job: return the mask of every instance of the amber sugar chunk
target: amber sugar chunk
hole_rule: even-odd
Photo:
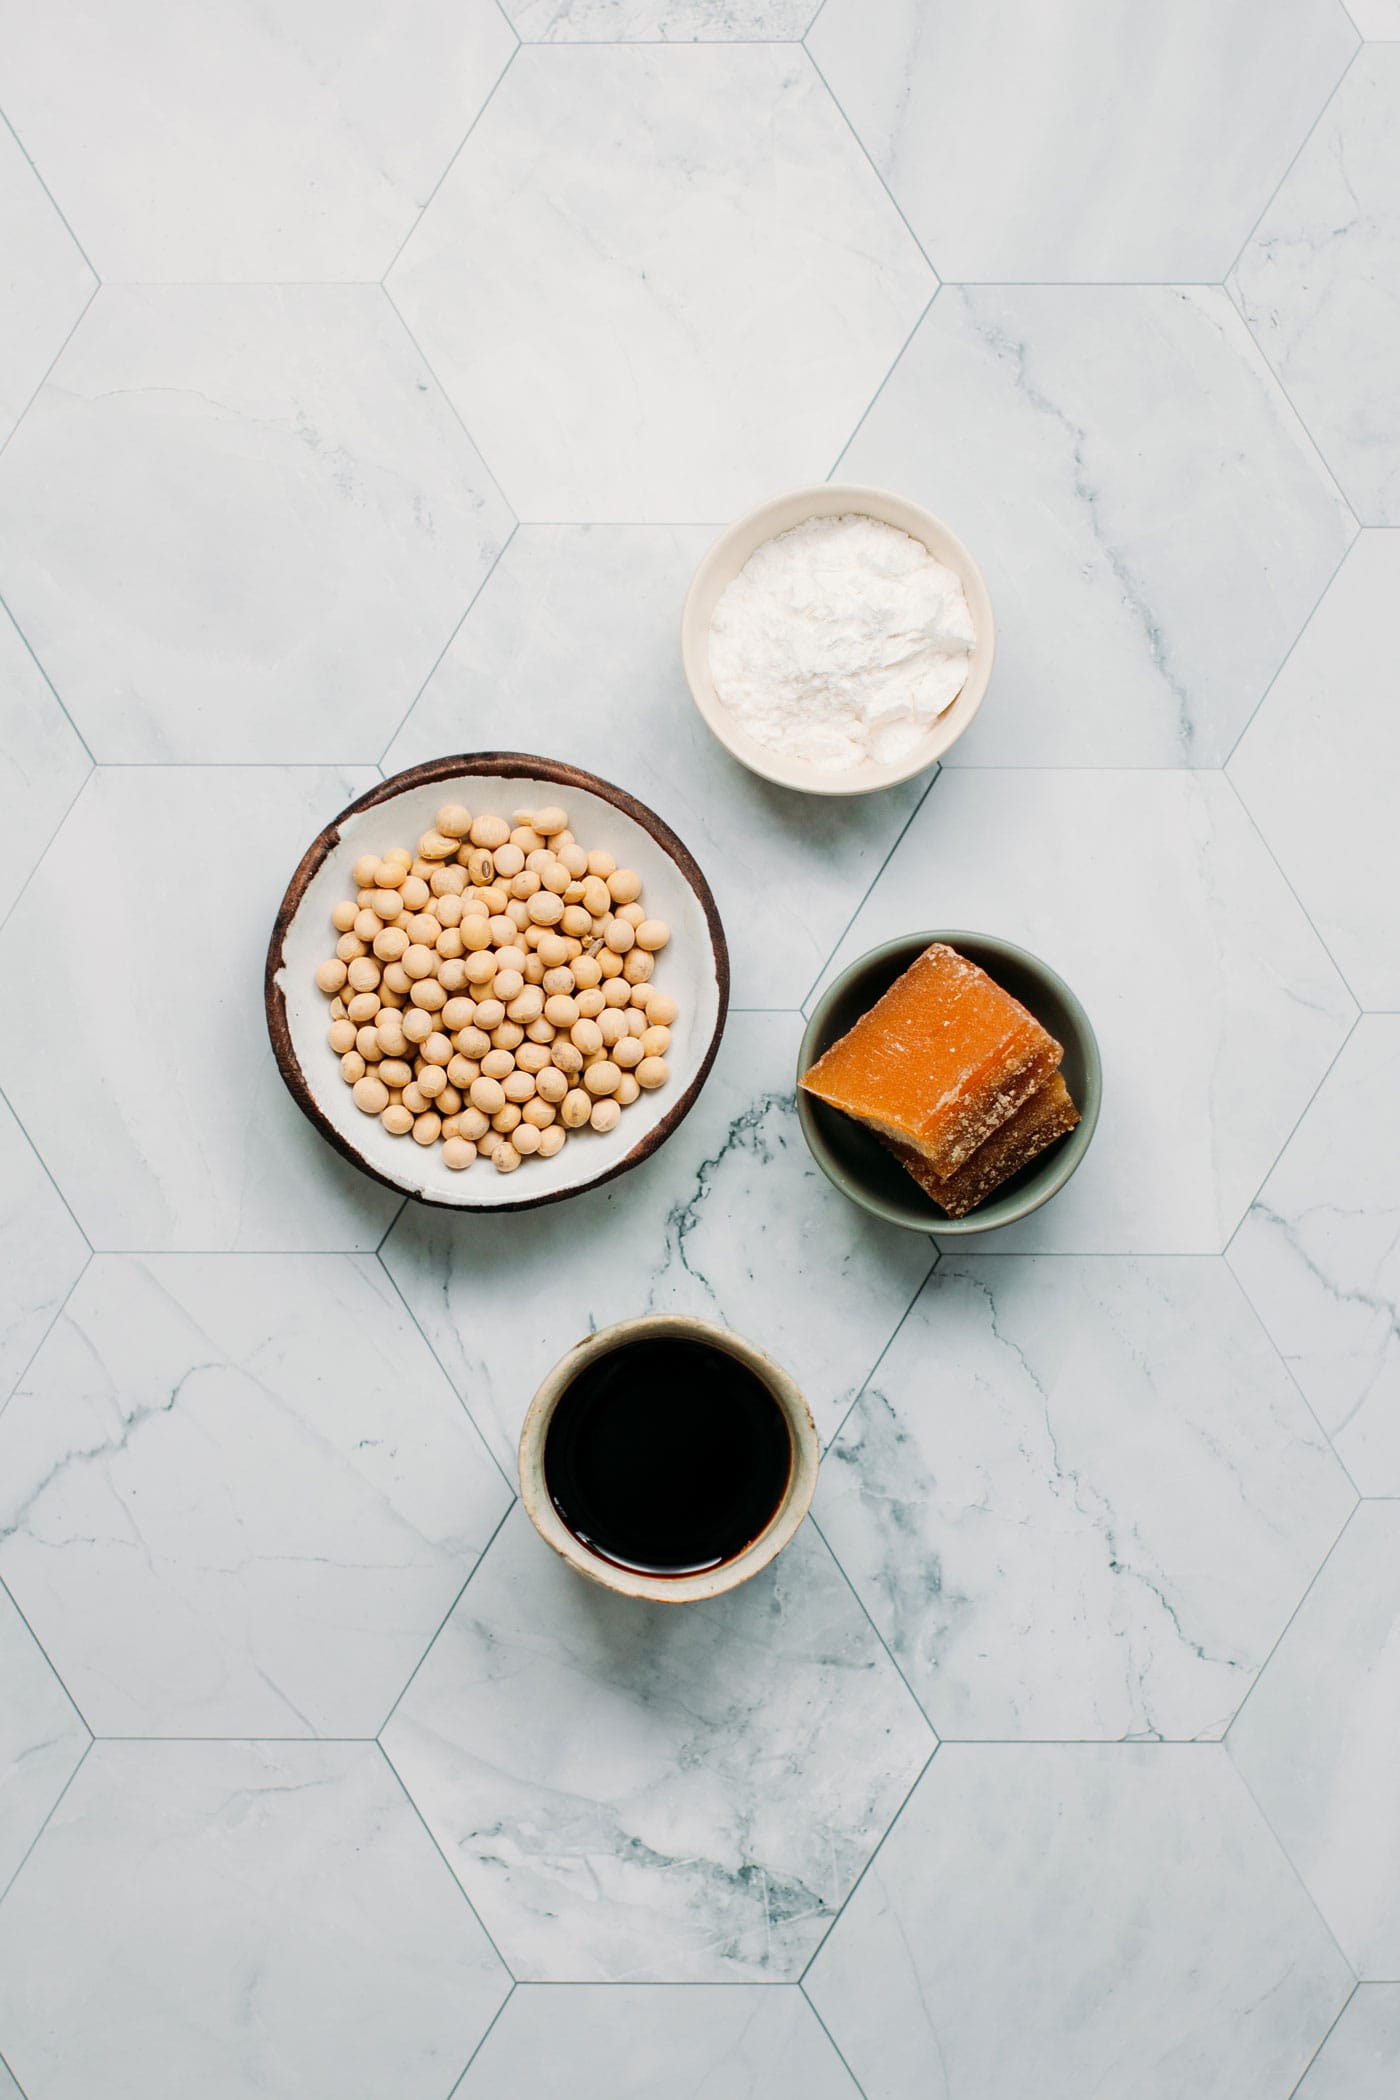
[[[952,1174],[1011,1117],[1061,1063],[1062,1047],[1016,999],[972,962],[944,943],[934,943],[903,973],[876,1004],[810,1068],[800,1083],[807,1091],[872,1127],[880,1136],[917,1154],[940,1179]]]
[[[949,1217],[960,1217],[974,1209],[998,1187],[1079,1123],[1080,1115],[1058,1070],[952,1174],[941,1179],[921,1156],[905,1146],[886,1140],[909,1174]]]

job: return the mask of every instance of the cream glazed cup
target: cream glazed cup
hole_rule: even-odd
[[[818,795],[847,796],[869,794],[911,779],[935,764],[970,726],[991,680],[995,641],[993,612],[985,581],[973,555],[947,524],[923,507],[894,492],[859,484],[827,483],[798,489],[774,498],[729,525],[707,550],[694,574],[682,612],[681,649],[684,674],[697,711],[716,738],[750,771],[780,786]],[[719,699],[709,667],[709,635],[712,616],[725,589],[760,545],[812,518],[849,514],[868,517],[903,531],[959,577],[967,598],[976,636],[965,683],[955,700],[930,723],[920,743],[894,763],[878,764],[871,759],[841,771],[823,769],[758,742]]]
[[[818,1474],[819,1444],[811,1413],[799,1388],[785,1371],[756,1346],[723,1327],[690,1316],[647,1315],[608,1326],[585,1338],[555,1364],[537,1391],[524,1421],[519,1448],[519,1486],[526,1512],[543,1539],[578,1573],[618,1594],[672,1605],[711,1598],[736,1589],[769,1564],[794,1536],[810,1509]],[[792,1457],[785,1491],[764,1529],[741,1552],[719,1566],[690,1576],[657,1576],[624,1568],[591,1552],[564,1523],[554,1505],[545,1476],[545,1447],[551,1419],[565,1392],[586,1367],[626,1343],[661,1339],[690,1339],[721,1350],[752,1371],[774,1399],[788,1426]]]

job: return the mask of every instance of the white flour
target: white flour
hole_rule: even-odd
[[[896,528],[866,516],[814,517],[761,545],[724,591],[713,614],[709,636],[709,665],[718,697],[758,743],[828,771],[899,760],[922,741],[931,722],[953,702],[966,680],[975,633],[961,580],[920,543]]]

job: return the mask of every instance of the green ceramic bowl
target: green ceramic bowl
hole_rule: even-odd
[[[1098,1117],[1102,1087],[1100,1056],[1092,1027],[1080,1002],[1056,973],[1028,952],[1004,940],[957,930],[939,930],[911,934],[884,944],[851,963],[820,998],[805,1032],[798,1060],[798,1078],[873,1005],[931,942],[945,942],[976,963],[1018,999],[1064,1047],[1062,1074],[1081,1115],[1080,1123],[963,1218],[947,1218],[867,1128],[798,1088],[799,1122],[810,1151],[827,1178],[854,1202],[884,1221],[942,1238],[980,1233],[1018,1221],[1045,1203],[1069,1180],[1087,1151]]]

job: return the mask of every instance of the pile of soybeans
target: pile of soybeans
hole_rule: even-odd
[[[532,1155],[553,1158],[576,1131],[612,1131],[626,1107],[670,1078],[666,1057],[677,1004],[652,984],[657,957],[670,940],[669,926],[642,910],[640,876],[577,842],[560,807],[515,812],[513,820],[449,804],[416,845],[358,859],[352,872],[357,894],[334,906],[335,954],[316,971],[316,983],[330,1001],[329,1041],[358,1108],[392,1134],[441,1148],[445,1166],[461,1171],[482,1157],[507,1174]]]

